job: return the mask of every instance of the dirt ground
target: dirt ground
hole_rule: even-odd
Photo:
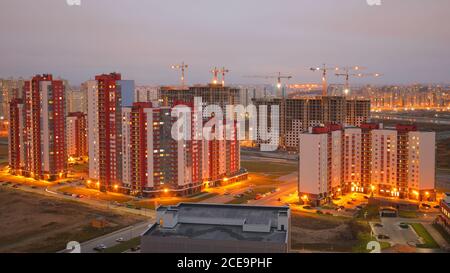
[[[319,251],[358,252],[364,242],[361,242],[361,235],[367,232],[365,226],[361,226],[353,222],[349,219],[345,219],[337,217],[313,215],[304,213],[292,212],[291,233],[292,242],[291,246],[294,250]]]
[[[143,217],[116,214],[98,209],[94,209],[78,203],[50,198],[35,194],[0,188],[0,253],[11,252],[55,252],[64,248],[68,241],[77,241],[82,242],[133,224],[145,220]],[[95,228],[91,226],[92,220],[99,219],[99,217],[108,223],[107,227],[101,228]]]

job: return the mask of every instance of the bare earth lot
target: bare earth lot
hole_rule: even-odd
[[[0,188],[0,253],[11,252],[55,252],[65,248],[68,241],[76,241],[83,242],[144,220],[144,218],[132,215],[121,215],[98,209],[91,208],[82,204],[45,197],[40,195]],[[100,215],[108,223],[107,227],[101,228],[94,228],[91,224],[93,219],[99,219]]]
[[[368,241],[372,240],[370,237],[370,226],[365,222],[357,221],[349,218],[326,216],[321,216],[308,213],[292,212],[291,228],[291,246],[293,250],[302,251],[350,252],[367,252],[366,246]]]

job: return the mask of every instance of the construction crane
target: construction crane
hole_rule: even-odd
[[[181,82],[183,88],[185,85],[185,71],[188,67],[188,65],[183,62],[180,64],[176,65],[172,65],[171,68],[174,69],[181,70]]]
[[[350,87],[349,83],[350,77],[355,77],[359,78],[366,77],[379,77],[382,75],[378,73],[349,73],[349,71],[351,70],[346,68],[344,73],[336,73],[335,75],[338,77],[345,77],[345,82],[344,95],[348,95],[350,92]],[[354,67],[353,70],[360,70],[364,68],[358,67]]]
[[[282,80],[284,79],[288,80],[292,79],[292,76],[288,75],[282,75],[281,71],[280,73],[279,71],[277,76],[246,76],[244,77],[250,78],[254,78],[271,79],[277,79],[277,87],[278,91],[280,91],[282,87]]]
[[[311,68],[310,70],[315,71],[322,71],[322,85],[323,89],[322,94],[323,96],[327,96],[327,88],[328,90],[327,81],[327,72],[331,70],[338,71],[339,71],[339,67],[327,67],[324,63],[322,67]]]
[[[229,70],[224,67],[222,67],[221,71],[220,71],[222,75],[222,86],[225,86],[225,75],[231,71]]]
[[[215,68],[210,71],[213,75],[212,84],[218,84],[219,80],[218,78],[220,77],[218,76],[221,71],[216,67],[213,67]]]

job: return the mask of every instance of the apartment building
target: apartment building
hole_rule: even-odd
[[[67,137],[67,152],[69,157],[79,158],[88,156],[87,145],[88,147],[87,138],[87,115],[82,112],[73,112],[68,114],[66,123],[67,127],[66,129]]]
[[[122,80],[121,75],[117,73],[97,75],[94,80],[86,82],[89,101],[88,104],[88,125],[89,177],[95,180],[99,183],[99,187],[101,191],[113,190],[115,186],[122,184],[122,157],[123,153],[122,140],[122,107],[131,106],[133,102],[134,94],[134,81],[128,80]]]
[[[15,175],[23,175],[25,168],[24,131],[25,129],[24,124],[24,106],[23,99],[17,98],[11,101],[9,105],[10,110],[8,115],[10,118],[9,135],[9,143],[8,147],[9,153],[9,162],[10,172]]]
[[[25,81],[23,87],[23,99],[16,99],[11,102],[10,107],[11,126],[9,136],[10,148],[10,165],[12,173],[28,176],[37,179],[42,179],[53,180],[67,176],[67,162],[65,105],[65,83],[61,80],[54,80],[52,75],[48,74],[34,76],[31,80]]]
[[[381,125],[375,124],[363,124],[359,127],[340,128],[336,125],[329,124],[328,126],[311,128],[309,132],[300,134],[299,155],[299,197],[307,197],[315,202],[326,202],[328,198],[345,193],[353,192],[372,193],[382,196],[426,200],[435,199],[435,132],[417,131],[416,126],[406,125],[398,125],[394,128],[385,128]]]
[[[123,162],[123,185],[118,186],[133,195],[140,195],[151,196],[169,192],[179,195],[185,195],[200,191],[202,186],[201,166],[202,150],[201,141],[192,140],[174,139],[171,134],[172,127],[176,120],[171,114],[172,108],[153,106],[151,102],[136,102],[130,107],[123,108],[123,145],[124,149]]]

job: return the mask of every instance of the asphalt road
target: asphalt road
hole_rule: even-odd
[[[102,236],[81,244],[81,253],[97,253],[99,252],[93,249],[100,244],[104,244],[107,248],[112,247],[120,243],[115,241],[119,238],[123,238],[126,241],[140,236],[144,232],[147,230],[151,222],[144,222],[128,227],[118,231]]]

